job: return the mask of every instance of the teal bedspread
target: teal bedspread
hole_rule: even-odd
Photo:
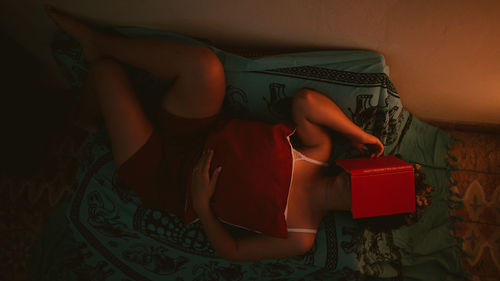
[[[104,130],[87,138],[82,149],[81,161],[71,195],[64,199],[52,215],[38,243],[32,248],[28,263],[33,280],[289,280],[461,280],[464,273],[460,258],[460,243],[453,234],[455,218],[448,211],[460,205],[460,199],[452,198],[450,178],[453,168],[447,160],[446,156],[454,140],[444,132],[419,120],[403,108],[398,94],[388,75],[388,69],[382,55],[366,51],[326,51],[288,54],[249,59],[209,46],[220,57],[226,72],[227,88],[223,111],[234,118],[249,119],[272,123],[287,120],[289,100],[300,88],[311,88],[328,96],[360,127],[380,138],[385,146],[385,154],[401,154],[405,160],[422,164],[430,184],[436,187],[432,204],[417,224],[390,232],[373,233],[360,227],[350,218],[349,213],[331,212],[321,224],[313,249],[303,255],[292,258],[241,263],[231,262],[217,258],[199,223],[185,226],[173,215],[149,209],[137,197],[114,173],[116,166],[113,161],[108,138]],[[79,46],[63,32],[57,32],[52,47],[55,58],[72,87],[76,90],[81,88],[88,67]],[[144,71],[128,66],[133,83],[139,93],[161,93],[170,86],[169,82],[160,80]],[[177,34],[140,28],[114,28],[125,36],[156,38],[206,45],[201,42]],[[352,156],[348,142],[339,135],[333,135],[335,149],[332,159]]]

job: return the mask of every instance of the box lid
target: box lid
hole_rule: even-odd
[[[383,156],[377,158],[356,158],[336,160],[335,162],[342,167],[353,176],[370,175],[375,174],[388,173],[409,171],[413,171],[413,166],[409,163],[396,157],[391,155]]]

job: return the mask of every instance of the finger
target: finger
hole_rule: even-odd
[[[213,173],[212,180],[211,179],[211,184],[215,185],[217,182],[222,170],[222,167],[218,167]]]
[[[380,145],[380,151],[377,157],[381,156],[383,153],[385,148],[384,147],[382,143],[380,142],[379,141]]]
[[[203,170],[204,164],[206,162],[207,152],[206,150],[202,152],[200,157],[198,161],[193,168],[193,173],[195,173],[199,172]]]
[[[209,154],[209,150],[204,150],[202,156],[200,160],[201,163],[199,164],[203,166],[206,162],[208,160]]]
[[[197,170],[201,169],[201,168],[203,165],[205,157],[205,152],[202,152],[199,159],[197,163],[195,164],[194,169],[199,169]]]
[[[204,162],[206,151],[203,151],[200,156],[197,164],[199,166],[201,166]]]
[[[193,176],[196,176],[199,172],[200,169],[198,167],[194,167],[192,171]]]
[[[209,171],[211,160],[213,156],[213,150],[209,150],[206,154],[204,163],[203,168],[203,172],[208,174],[209,172]]]

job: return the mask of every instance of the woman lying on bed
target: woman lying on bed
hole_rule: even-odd
[[[281,238],[260,234],[236,238],[227,231],[211,210],[210,202],[220,175],[232,167],[211,168],[211,161],[218,151],[202,151],[205,139],[221,111],[226,89],[224,70],[217,56],[209,48],[161,40],[134,39],[102,33],[48,6],[47,12],[57,25],[79,41],[90,67],[82,95],[82,108],[77,123],[90,132],[97,131],[99,119],[103,117],[111,142],[114,159],[118,168],[117,172],[127,185],[131,186],[145,204],[153,208],[165,210],[184,210],[185,203],[182,199],[188,184],[190,185],[192,204],[214,249],[221,258],[237,261],[246,261],[296,256],[309,250],[314,242],[317,229],[326,213],[332,210],[350,210],[351,202],[348,179],[343,172],[333,176],[327,175],[327,164],[332,148],[329,129],[343,133],[355,148],[374,157],[382,155],[384,148],[378,138],[365,132],[349,120],[334,102],[322,94],[311,90],[302,90],[293,97],[292,115],[297,141],[293,149],[293,174],[290,180],[286,212],[287,238]],[[120,63],[126,63],[145,70],[162,79],[175,81],[162,98],[158,119],[155,125],[147,118]],[[424,208],[430,199],[426,196],[419,201]],[[153,192],[159,181],[162,188]]]

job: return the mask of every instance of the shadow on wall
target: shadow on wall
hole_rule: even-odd
[[[66,90],[46,88],[42,87],[39,79],[41,67],[35,57],[28,53],[18,44],[5,34],[0,33],[0,58],[3,70],[0,76],[0,102],[1,106],[0,115],[0,126],[2,133],[0,140],[0,172],[5,172],[14,176],[25,177],[34,175],[48,156],[47,151],[53,140],[68,124],[68,116],[72,109],[73,97]]]

